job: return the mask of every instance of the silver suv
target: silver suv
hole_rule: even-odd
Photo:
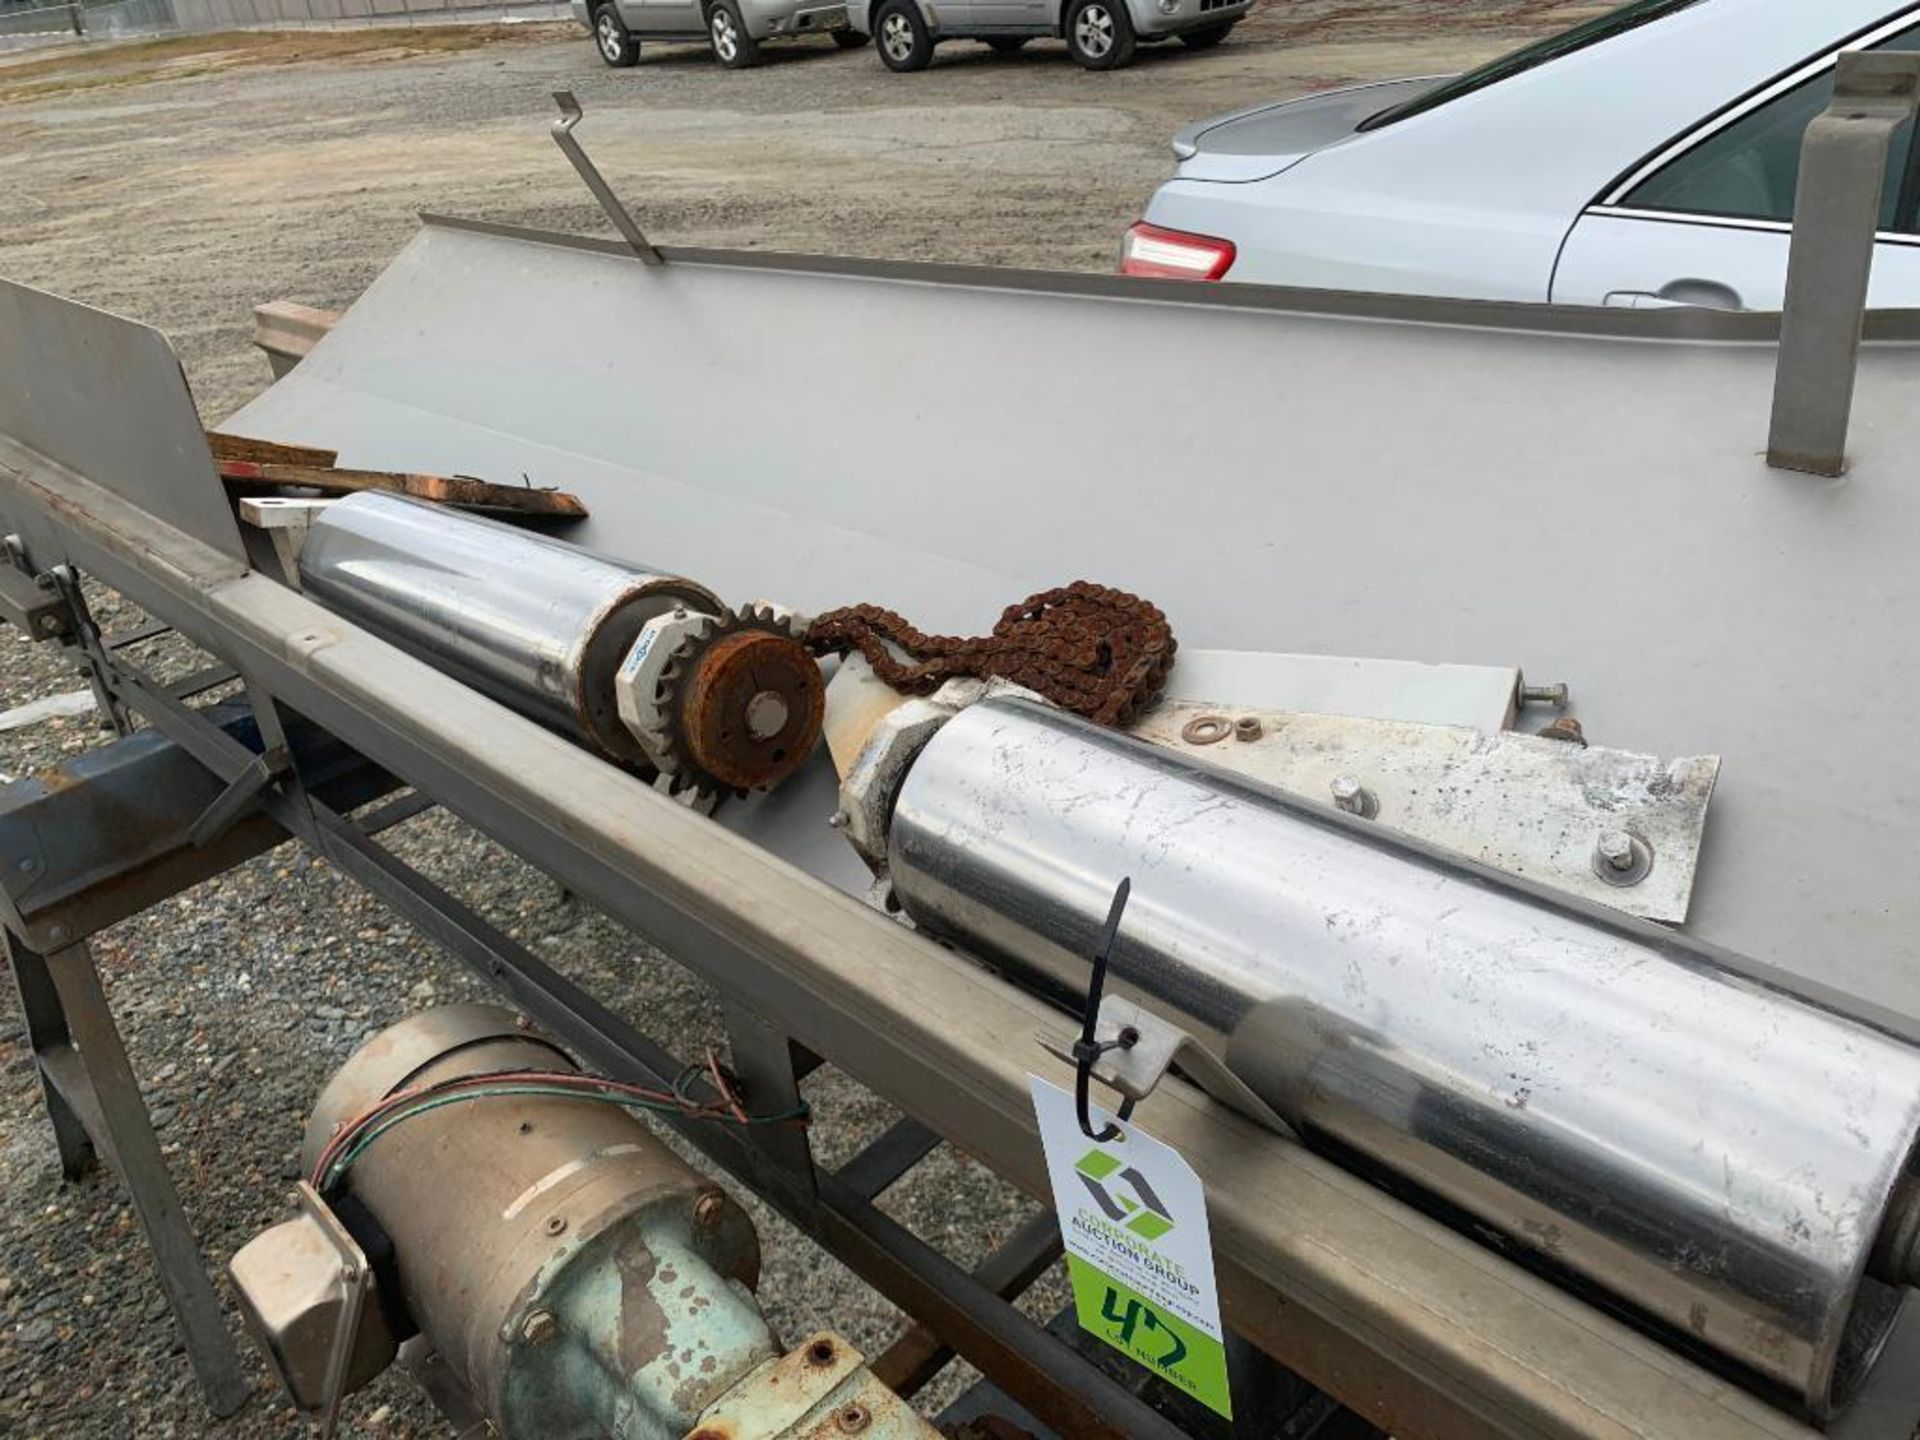
[[[947,39],[981,40],[997,52],[1011,53],[1037,37],[1063,37],[1072,59],[1085,68],[1108,71],[1131,61],[1137,44],[1177,38],[1192,50],[1217,45],[1247,13],[1253,0],[937,0],[847,0],[847,18],[854,31],[873,35],[882,61],[891,71],[916,71],[929,65],[935,45]]]
[[[844,0],[569,0],[574,19],[592,34],[597,51],[608,66],[627,67],[638,61],[642,40],[707,40],[717,60],[729,68],[743,68],[760,63],[762,40],[826,32],[844,49],[866,44],[866,34],[848,28]]]

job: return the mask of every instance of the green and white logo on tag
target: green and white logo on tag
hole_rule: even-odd
[[[1226,1417],[1232,1414],[1203,1188],[1178,1152],[1129,1123],[1119,1122],[1120,1136],[1106,1143],[1090,1141],[1080,1130],[1072,1094],[1038,1077],[1031,1077],[1031,1088],[1063,1239],[1079,1325]],[[1094,1129],[1099,1132],[1113,1117],[1093,1106],[1090,1111]]]

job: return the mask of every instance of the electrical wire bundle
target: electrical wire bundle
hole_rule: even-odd
[[[670,1092],[570,1071],[506,1070],[459,1076],[393,1093],[339,1127],[317,1158],[308,1181],[319,1194],[327,1196],[366,1149],[384,1133],[407,1120],[445,1106],[468,1101],[515,1096],[532,1096],[581,1100],[697,1120],[750,1125],[806,1122],[808,1111],[804,1104],[782,1113],[751,1115],[710,1049],[704,1065],[694,1064],[681,1073]],[[692,1095],[687,1086],[704,1071],[719,1099],[705,1102]]]

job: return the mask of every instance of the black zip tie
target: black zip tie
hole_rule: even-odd
[[[1085,1137],[1101,1144],[1123,1136],[1120,1126],[1110,1122],[1097,1134],[1092,1127],[1090,1112],[1090,1085],[1093,1065],[1103,1054],[1115,1049],[1129,1049],[1139,1040],[1138,1032],[1128,1025],[1113,1040],[1097,1041],[1096,1029],[1110,957],[1130,892],[1130,878],[1122,878],[1115,890],[1103,931],[1094,955],[1080,1035],[1070,1051],[1076,1065],[1075,1098],[1078,1123]],[[1124,1097],[1117,1111],[1118,1120],[1128,1120],[1136,1103],[1132,1097]]]

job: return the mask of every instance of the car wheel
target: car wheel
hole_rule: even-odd
[[[1232,23],[1185,32],[1178,37],[1185,47],[1192,50],[1204,50],[1216,46],[1226,39],[1234,27]]]
[[[1126,65],[1132,58],[1137,41],[1125,0],[1075,0],[1068,10],[1064,28],[1069,55],[1077,63],[1090,70],[1110,70]]]
[[[869,37],[863,32],[850,28],[842,28],[830,32],[836,47],[845,50],[862,48],[868,43]]]
[[[747,68],[758,64],[762,58],[759,43],[749,35],[734,0],[719,0],[708,12],[708,32],[711,48],[716,59],[726,68]]]
[[[933,41],[915,0],[886,0],[876,16],[874,31],[876,47],[884,64],[896,73],[925,69],[932,59]]]
[[[988,38],[985,43],[997,54],[1013,54],[1021,50],[1031,37],[1023,36],[998,36]]]
[[[602,3],[595,12],[594,25],[595,47],[606,65],[621,68],[634,66],[639,59],[640,46],[625,26],[612,3]]]

